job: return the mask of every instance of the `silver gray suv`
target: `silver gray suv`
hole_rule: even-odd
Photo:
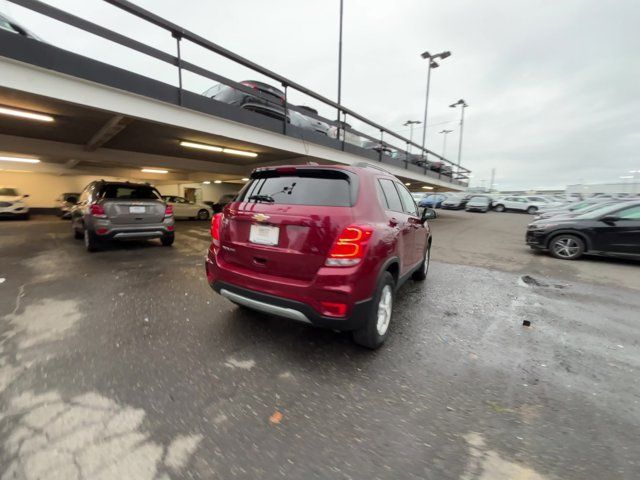
[[[150,239],[159,238],[164,246],[171,246],[174,241],[174,219],[172,207],[164,202],[156,188],[148,184],[124,182],[113,182],[101,180],[90,183],[81,194],[77,204],[71,208],[72,229],[76,238],[83,238],[88,251],[96,251],[102,243],[114,240],[141,239]]]

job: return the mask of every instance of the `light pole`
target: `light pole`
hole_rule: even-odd
[[[455,108],[460,105],[461,109],[460,131],[459,138],[459,146],[457,166],[459,170],[461,164],[461,160],[462,144],[463,138],[464,116],[464,112],[468,105],[462,98],[456,102],[450,105],[450,108]]]
[[[436,68],[440,65],[434,60],[439,59],[443,60],[452,55],[450,51],[446,51],[433,55],[426,51],[420,55],[421,57],[428,60],[426,90],[425,107],[423,124],[422,147],[422,151],[421,153],[424,158],[424,152],[426,141],[427,119],[428,107],[430,84],[430,80],[431,72],[432,68]]]
[[[343,26],[343,0],[340,0],[339,30],[339,40],[338,77],[338,97],[337,102],[340,107],[341,105],[341,84],[342,62],[342,48]],[[338,120],[340,120],[340,110],[338,113]]]
[[[446,155],[446,142],[447,136],[448,134],[453,132],[453,130],[450,130],[444,129],[438,133],[443,134],[443,142],[442,157],[445,158],[446,158],[445,153]]]
[[[410,128],[410,137],[409,154],[411,151],[411,149],[413,141],[413,126],[421,124],[421,122],[417,120],[408,120],[402,125],[411,127]]]

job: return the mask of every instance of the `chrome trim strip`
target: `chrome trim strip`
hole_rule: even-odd
[[[126,238],[156,238],[164,236],[161,231],[157,231],[143,232],[137,231],[139,232],[124,232],[116,233],[114,236],[115,239]]]
[[[306,323],[312,323],[302,312],[292,309],[278,306],[259,301],[245,297],[229,291],[225,289],[221,289],[220,294],[226,298],[244,306],[266,313]]]

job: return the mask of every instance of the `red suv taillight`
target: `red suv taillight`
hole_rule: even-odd
[[[107,218],[106,213],[103,206],[99,204],[91,204],[90,207],[90,214],[95,217],[100,218]]]
[[[326,266],[336,266],[340,267],[357,265],[364,257],[367,244],[373,233],[373,228],[365,225],[352,225],[345,228],[336,240],[329,253],[325,263]]]
[[[165,218],[173,216],[173,214],[174,214],[172,205],[166,205],[165,212],[164,217],[165,215]]]
[[[220,233],[223,213],[218,213],[213,216],[211,224],[211,234],[214,245],[220,246]]]

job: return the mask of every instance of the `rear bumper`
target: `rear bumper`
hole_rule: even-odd
[[[257,291],[251,290],[218,280],[210,284],[212,289],[229,300],[239,304],[264,313],[294,320],[320,327],[344,331],[355,330],[363,326],[371,306],[372,299],[354,303],[349,318],[336,318],[323,316],[310,306],[305,303]]]
[[[106,233],[99,233],[101,226],[97,226],[92,230],[96,235],[96,239],[100,241],[125,240],[139,240],[160,238],[174,235],[173,223],[169,224],[152,225],[143,227],[139,226],[123,227],[110,227]]]
[[[25,206],[16,205],[12,205],[7,207],[0,207],[0,217],[21,217],[29,214],[29,208]]]

